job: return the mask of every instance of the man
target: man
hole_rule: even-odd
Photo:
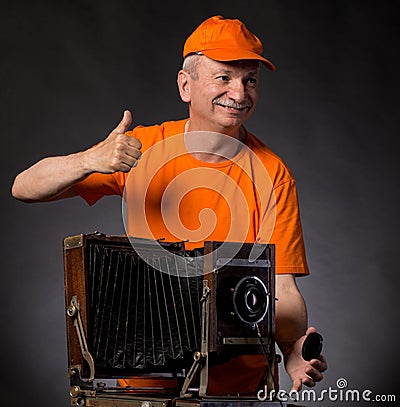
[[[304,301],[296,285],[295,276],[308,275],[294,179],[284,163],[243,126],[257,106],[260,62],[272,71],[276,67],[262,55],[263,49],[261,42],[238,20],[230,20],[217,16],[205,20],[185,42],[183,69],[178,72],[178,85],[181,99],[189,105],[189,119],[145,128],[140,126],[129,132],[132,121],[131,112],[125,111],[122,120],[106,139],[88,150],[66,156],[45,158],[17,176],[12,189],[13,197],[28,202],[49,201],[80,195],[91,205],[105,195],[116,194],[123,195],[128,183],[131,190],[139,196],[147,193],[144,216],[149,229],[142,233],[136,227],[141,217],[137,216],[128,232],[137,236],[177,240],[177,234],[165,227],[163,216],[163,195],[174,180],[186,172],[202,167],[234,180],[234,191],[244,195],[249,208],[248,224],[242,241],[276,243],[277,298],[276,313],[276,340],[284,356],[286,369],[293,382],[292,390],[300,390],[302,385],[313,386],[323,378],[322,373],[327,367],[325,358],[321,356],[308,362],[301,357],[301,347],[307,335],[316,329],[307,327],[307,313]],[[225,241],[232,229],[236,230],[242,222],[230,219],[229,209],[214,193],[199,185],[179,202],[179,218],[187,233],[201,229],[198,224],[198,215],[205,208],[211,208],[215,215],[214,229],[208,233],[190,235],[189,244],[199,248],[205,240]],[[154,148],[160,142],[166,143],[178,134],[195,134],[194,141],[195,146],[184,154],[176,154],[174,164],[158,167],[154,178],[143,185],[150,163],[161,161]],[[231,391],[245,393],[254,390],[265,364],[260,358],[246,359],[238,358],[230,362],[230,372],[236,372],[236,380],[230,379]],[[271,185],[254,186],[255,180],[243,175],[243,167],[232,165],[233,157],[240,157],[252,171],[257,157],[269,175]],[[223,381],[227,371],[226,366],[221,370],[216,367],[210,374],[210,394],[225,393]],[[274,227],[268,232],[267,227],[270,208],[273,208]],[[273,196],[273,204],[265,209],[264,196]],[[232,149],[225,139],[238,141]],[[203,132],[213,135],[218,134],[223,137],[202,136]],[[147,154],[149,158],[145,164],[143,157]],[[132,182],[128,182],[128,174],[132,175]]]

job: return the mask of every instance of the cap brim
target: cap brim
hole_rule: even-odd
[[[257,60],[263,63],[266,67],[272,71],[275,71],[276,69],[275,65],[270,61],[256,53],[250,51],[235,49],[215,49],[211,50],[202,51],[201,53],[214,60],[223,62],[241,60]]]

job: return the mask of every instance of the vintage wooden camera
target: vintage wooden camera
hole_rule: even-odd
[[[220,398],[214,400],[208,393],[209,368],[239,355],[265,355],[265,372],[260,383],[272,390],[276,388],[275,321],[275,295],[274,246],[232,243],[206,242],[203,249],[187,252],[183,242],[173,243],[137,239],[134,245],[127,236],[111,236],[95,233],[70,237],[64,239],[65,295],[67,311],[67,335],[71,404],[79,406],[174,406],[181,407],[194,404],[198,406],[213,402],[216,406],[224,401]],[[127,388],[109,385],[109,379],[124,378],[132,376],[172,377],[178,385],[161,388]],[[278,402],[262,403],[253,397],[245,400],[238,396],[225,395],[235,404],[245,406],[281,406]]]

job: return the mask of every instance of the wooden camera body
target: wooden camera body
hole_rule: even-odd
[[[184,244],[142,240],[135,240],[135,245],[127,236],[111,236],[95,233],[69,237],[64,240],[65,297],[67,312],[68,367],[71,387],[71,405],[102,406],[122,406],[139,404],[144,392],[151,405],[186,405],[191,400],[200,406],[207,397],[208,375],[209,367],[239,355],[264,354],[266,359],[265,381],[269,389],[276,387],[275,366],[275,292],[274,245],[257,246],[257,257],[253,258],[254,244],[206,242],[203,249],[190,252],[185,250]],[[179,389],[142,389],[139,397],[134,388],[108,387],[102,383],[95,385],[98,380],[139,376],[168,375],[179,378]],[[253,399],[249,405],[258,406],[258,399]]]

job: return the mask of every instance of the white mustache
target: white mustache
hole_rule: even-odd
[[[223,107],[234,108],[239,110],[252,107],[252,103],[249,102],[245,103],[240,103],[233,101],[230,100],[230,101],[218,99],[213,100],[213,104],[217,104],[223,106]]]

